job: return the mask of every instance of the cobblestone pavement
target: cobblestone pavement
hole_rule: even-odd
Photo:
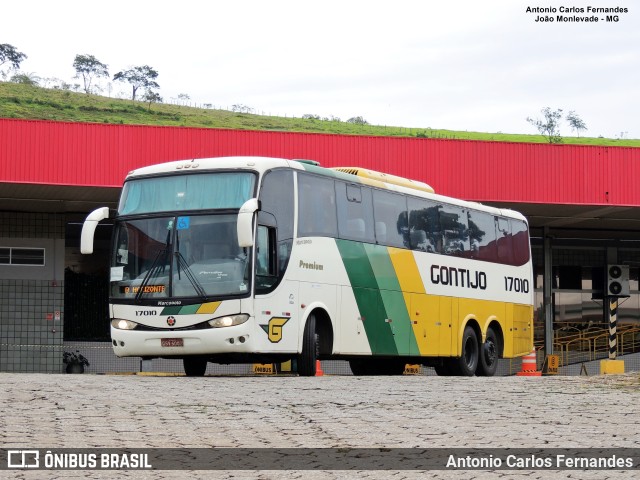
[[[0,373],[0,447],[47,448],[127,447],[131,448],[226,447],[387,447],[394,448],[515,447],[538,448],[623,447],[640,448],[640,373],[589,377],[516,377],[470,378],[414,376],[392,377],[327,376],[312,378],[284,377],[208,377],[202,378],[138,376],[17,374]],[[7,478],[220,478],[545,478],[634,478],[634,472],[612,471],[538,471],[437,471],[423,472],[401,471],[324,472],[306,471],[259,471],[255,472],[105,471],[0,471]]]

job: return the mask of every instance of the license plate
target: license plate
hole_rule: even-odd
[[[164,338],[162,339],[161,340],[161,346],[164,347],[183,347],[184,343],[182,338]]]

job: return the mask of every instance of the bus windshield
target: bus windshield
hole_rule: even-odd
[[[217,172],[215,173],[193,173],[169,176],[143,178],[126,181],[124,185],[118,210],[118,215],[129,215],[168,211],[177,211],[215,209],[239,209],[242,204],[253,196],[256,175],[250,172]]]
[[[249,253],[238,246],[236,228],[237,214],[168,216],[121,221],[116,224],[114,251],[111,268],[111,297],[123,299],[161,299],[169,297],[196,297],[209,300],[213,298],[247,294],[249,290]]]

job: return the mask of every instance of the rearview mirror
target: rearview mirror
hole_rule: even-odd
[[[253,247],[253,220],[255,212],[259,210],[259,203],[257,198],[252,198],[245,202],[241,207],[239,211],[237,223],[237,229],[238,243],[240,247]]]
[[[88,215],[82,227],[80,247],[82,254],[93,254],[94,238],[95,230],[99,221],[103,220],[109,217],[109,207],[102,207],[95,210]]]

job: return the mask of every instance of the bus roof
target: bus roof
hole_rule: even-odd
[[[341,167],[325,168],[313,161],[307,160],[294,160],[270,157],[252,156],[229,156],[173,161],[139,168],[129,172],[125,181],[140,177],[167,174],[178,174],[196,171],[207,171],[223,169],[237,169],[257,171],[261,174],[270,169],[287,167],[335,178],[354,183],[359,183],[424,198],[452,204],[472,209],[485,211],[497,215],[501,215],[526,221],[525,217],[518,212],[507,209],[500,209],[475,202],[462,200],[433,193],[433,189],[425,183],[413,180],[355,167]]]

